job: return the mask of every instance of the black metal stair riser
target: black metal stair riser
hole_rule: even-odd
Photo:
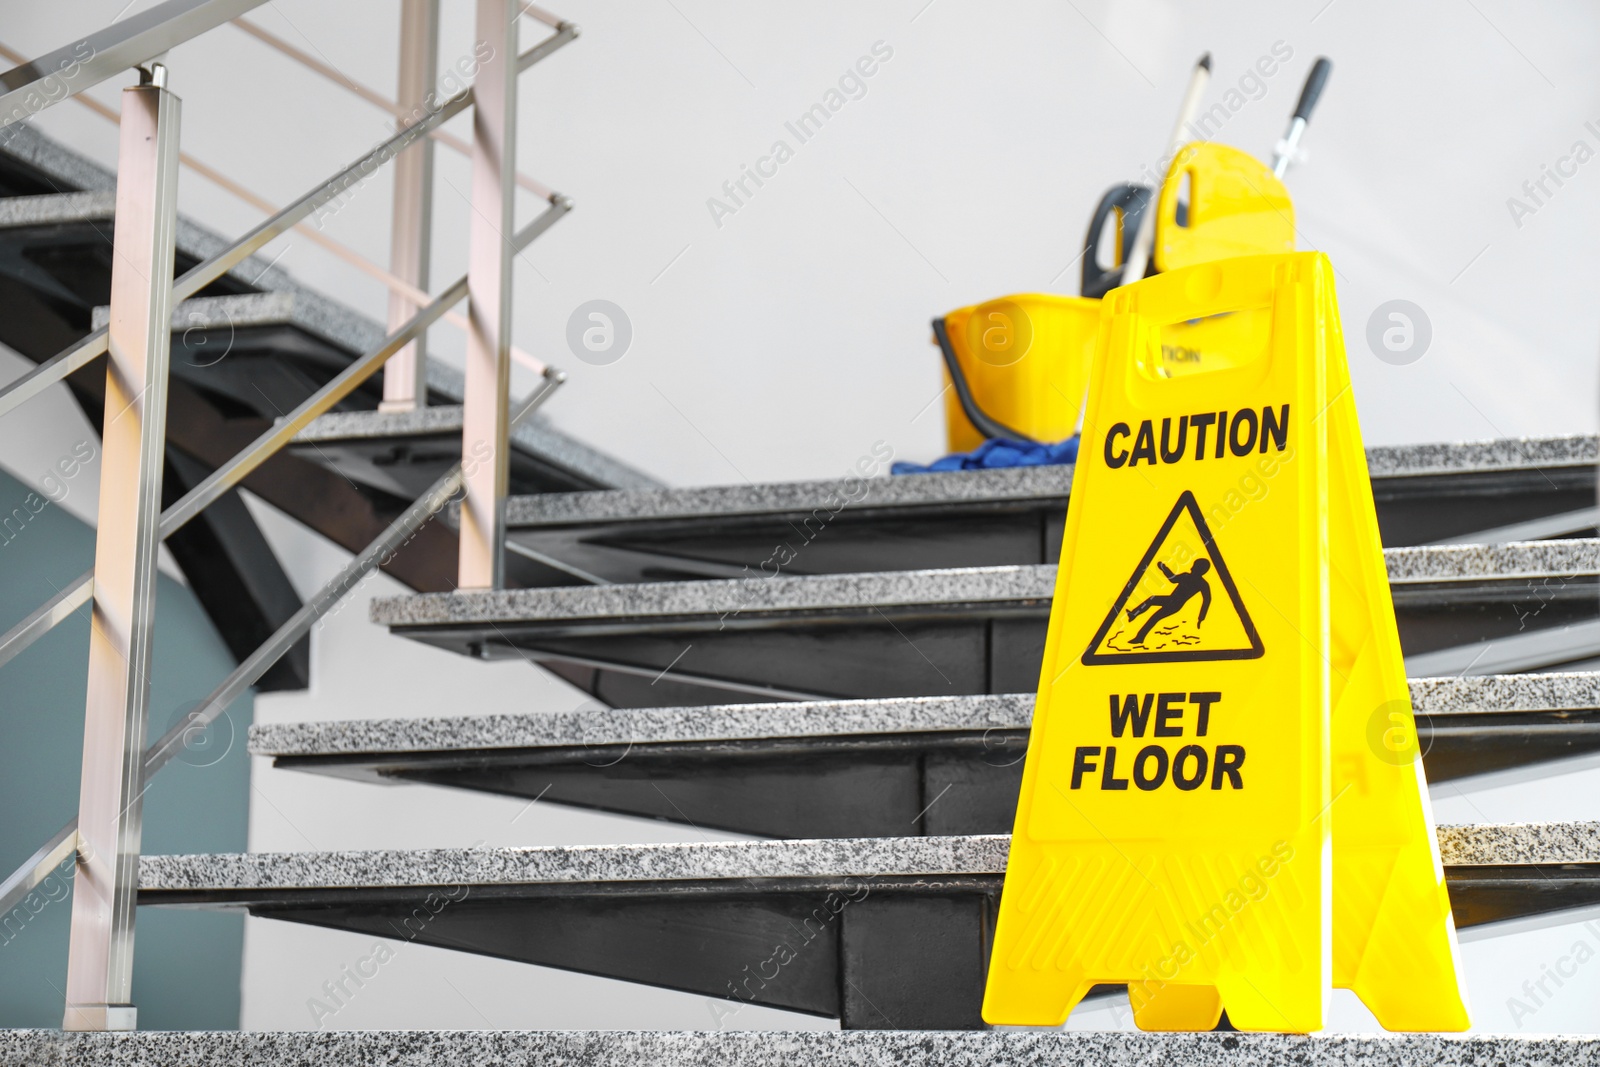
[[[1049,612],[1048,599],[968,604],[893,606],[763,613],[568,621],[519,620],[480,624],[395,626],[394,632],[460,653],[490,657],[520,657],[540,662],[611,707],[650,707],[778,698],[875,697],[1028,692],[1037,685]],[[1600,587],[1592,576],[1396,585],[1394,599],[1403,652],[1412,655],[1560,626],[1600,617]]]
[[[1000,875],[984,876],[721,880],[708,882],[612,883],[248,891],[161,890],[140,892],[140,904],[246,907],[252,915],[363,933],[665,987],[716,999],[708,1005],[708,1024],[717,1025],[743,1001],[839,1019],[849,1029],[980,1029],[982,992],[1001,889]],[[1600,864],[1562,866],[1446,869],[1457,925],[1461,926],[1600,903]]]
[[[402,435],[289,445],[290,452],[332,468],[361,485],[408,501],[421,495],[461,459],[461,434],[450,433]],[[585,491],[597,488],[590,480],[526,452],[513,448],[509,458],[509,491],[514,494]],[[539,568],[536,576],[520,582],[519,586],[557,585],[572,581],[571,576],[555,569]],[[508,562],[516,563],[517,557],[513,554]]]
[[[804,512],[586,523],[512,528],[511,539],[609,581],[632,582],[760,575],[780,544],[802,548],[783,571],[790,576],[1058,562],[1067,496],[1057,498],[1016,501],[973,500],[934,505],[874,507],[870,498],[821,519]],[[1596,468],[1585,466],[1377,478],[1373,482],[1383,543],[1390,548],[1419,545],[1594,506]],[[546,585],[582,584],[575,576],[552,573]]]
[[[354,353],[293,324],[203,324],[173,331],[167,483],[187,488],[350,364]],[[349,550],[363,546],[460,456],[459,432],[452,439],[383,440],[298,450],[274,458],[244,484],[292,517]],[[113,222],[93,208],[83,218],[0,228],[0,342],[37,363],[91,332],[95,308],[109,304]],[[208,616],[236,657],[248,654],[300,605],[279,564],[238,497],[230,494],[168,543]],[[386,567],[392,575],[418,590],[453,588],[455,535],[437,523]],[[512,449],[511,490],[520,494],[606,488],[521,449]],[[42,196],[80,191],[19,157],[0,150],[0,196]],[[99,426],[103,405],[104,364],[98,360],[68,378],[72,394],[92,425]],[[304,641],[262,679],[262,690],[302,689],[308,684],[309,658]],[[550,585],[561,572],[515,557],[507,569],[513,585]],[[335,410],[374,411],[382,394],[380,374],[365,382]],[[241,296],[264,291],[230,273],[202,289],[199,297]],[[198,264],[192,249],[180,248],[175,255],[175,276]],[[347,463],[376,477],[355,477],[341,468]],[[430,392],[430,404],[455,402]]]
[[[980,732],[945,732],[535,748],[276,757],[275,766],[372,782],[410,781],[522,797],[696,826],[781,838],[883,837],[1005,833],[1012,828],[1029,731],[995,728]],[[1435,782],[1600,752],[1600,710],[1418,717],[1418,738],[1429,782]]]

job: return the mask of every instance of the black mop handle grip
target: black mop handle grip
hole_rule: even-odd
[[[1315,62],[1304,85],[1293,117],[1308,122],[1322,92],[1331,69],[1331,61],[1325,57],[1319,57]]]

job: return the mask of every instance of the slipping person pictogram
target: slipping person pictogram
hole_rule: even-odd
[[[1202,598],[1196,622],[1196,628],[1203,624],[1211,605],[1211,589],[1204,576],[1211,568],[1209,559],[1199,558],[1188,571],[1177,575],[1163,563],[1157,562],[1157,566],[1174,587],[1170,593],[1149,596],[1135,608],[1127,610],[1126,615],[1129,622],[1152,608],[1158,609],[1145,622],[1131,642],[1136,645],[1143,645],[1150,632],[1161,620],[1177,614],[1196,594]]]
[[[1191,491],[1183,492],[1134,569],[1083,656],[1084,665],[1124,663],[1251,659],[1263,655],[1263,646],[1222,553]],[[1171,587],[1163,591],[1157,571]],[[1153,587],[1158,590],[1136,600]]]

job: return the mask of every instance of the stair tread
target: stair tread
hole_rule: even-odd
[[[940,472],[911,476],[863,479],[847,478],[632,491],[603,491],[511,497],[507,503],[507,527],[522,527],[782,512],[808,513],[818,509],[835,510],[847,503],[854,512],[880,507],[924,506],[972,502],[996,502],[1066,499],[1071,487],[1073,466],[1041,466],[977,471]]]
[[[173,855],[145,855],[140,860],[140,891],[244,891],[313,888],[356,888],[464,884],[525,884],[857,877],[1001,875],[1005,871],[1010,835],[973,835],[945,837],[861,838],[656,844]],[[1449,866],[1516,866],[1562,864],[1600,864],[1600,821],[1438,826],[1437,831],[1443,862]]]
[[[294,444],[301,445],[407,437],[460,435],[463,425],[463,408],[460,404],[432,405],[405,412],[360,411],[354,412],[332,412],[316,419],[296,436]],[[605,484],[639,489],[606,490],[602,492],[649,491],[660,484],[652,477],[555,429],[548,421],[536,415],[511,432],[512,441],[526,451]],[[448,395],[460,396],[459,374],[453,383],[437,382],[430,373],[430,386]]]
[[[789,737],[1027,728],[1035,695],[1017,694],[739,704],[649,709],[590,708],[576,711],[431,718],[340,720],[251,726],[250,752],[269,756],[372,752],[402,752],[659,743]]]
[[[373,329],[371,323],[354,319],[335,305],[311,299],[304,293],[282,288],[253,293],[191,298],[173,306],[171,324],[173,331],[231,328],[242,329],[290,325],[351,352],[359,352],[381,340],[382,333]],[[93,309],[92,324],[97,330],[109,322],[109,305],[100,305]]]
[[[125,1033],[66,1033],[48,1030],[0,1030],[0,1061],[103,1067],[128,1063],[181,1063],[194,1067],[230,1067],[234,1064],[293,1067],[316,1062],[405,1064],[410,1067],[471,1063],[489,1067],[541,1067],[581,1063],[595,1067],[755,1067],[799,1063],[844,1067],[978,1067],[1036,1067],[1040,1064],[1081,1063],[1125,1067],[1154,1063],[1191,1064],[1249,1063],[1265,1067],[1299,1067],[1309,1062],[1358,1063],[1371,1067],[1403,1067],[1423,1063],[1460,1067],[1496,1063],[1593,1064],[1600,1061],[1600,1043],[1591,1035],[1154,1033],[1041,1030],[955,1031],[852,1030],[838,1031],[525,1031],[485,1030],[136,1031]]]
[[[172,312],[173,331],[196,329],[237,329],[291,326],[356,354],[376,346],[385,335],[375,324],[348,314],[345,309],[300,290],[274,290],[257,293],[193,298],[177,305]],[[368,412],[331,413],[316,420],[296,437],[296,444],[325,442],[336,439],[393,437],[419,434],[460,432],[463,414],[460,405],[439,405],[400,413]],[[547,425],[536,422],[519,427],[512,439],[527,451],[610,485],[651,485],[653,479]],[[436,391],[459,399],[462,392],[461,376],[435,360],[428,360],[428,385]],[[109,321],[109,306],[99,306],[93,310],[93,326],[98,329]]]
[[[1057,569],[1052,563],[806,576],[719,579],[493,591],[461,591],[380,598],[372,601],[371,621],[390,626],[422,626],[529,620],[656,616],[738,612],[743,615],[785,611],[874,607],[887,604],[946,604],[966,602],[1035,601],[1052,597]],[[1391,582],[1401,584],[1552,578],[1600,573],[1600,539],[1576,539],[1550,542],[1435,546],[1384,550]]]
[[[253,255],[228,272],[230,277],[262,291],[232,296],[194,298],[174,308],[173,326],[180,330],[207,325],[292,325],[355,353],[372,349],[387,333],[382,324],[301,284],[263,255]],[[0,229],[46,223],[109,220],[114,209],[116,174],[31,128],[18,126],[2,151],[31,163],[62,184],[82,190],[36,197],[0,198]],[[537,416],[517,434],[516,441],[531,451],[598,484],[626,490],[659,486],[659,481],[561,432]],[[177,224],[177,249],[201,261],[229,246],[233,240],[180,214]],[[436,359],[427,360],[426,375],[428,389],[458,401],[465,395],[462,373]],[[106,324],[109,308],[94,308],[94,327]]]
[[[1593,465],[1600,457],[1600,438],[1591,433],[1535,438],[1504,438],[1467,442],[1435,443],[1371,447],[1366,450],[1371,477],[1396,477],[1567,466]]]
[[[874,508],[1065,498],[1072,486],[1072,465],[942,472],[866,480],[850,477],[800,481],[662,489],[653,491],[604,491],[512,497],[508,502],[508,526],[519,528],[781,512],[808,512],[820,508],[837,509],[844,500],[856,511]],[[1600,439],[1593,435],[1568,436],[1376,447],[1367,449],[1369,471],[1377,479],[1590,465],[1600,456]]]
[[[265,756],[308,756],[367,753],[438,752],[509,748],[573,747],[966,731],[1026,730],[1032,722],[1033,693],[1015,693],[626,709],[590,708],[573,711],[442,717],[332,720],[251,726],[250,753]],[[1600,708],[1600,672],[1561,673],[1413,679],[1409,685],[1417,714],[1443,716],[1591,709]]]
[[[88,191],[0,198],[0,229],[78,222],[109,222],[113,219],[115,203],[115,190],[95,190]]]

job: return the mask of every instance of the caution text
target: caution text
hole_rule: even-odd
[[[1107,432],[1104,443],[1104,459],[1109,468],[1135,467],[1142,463],[1152,465],[1177,463],[1186,460],[1223,459],[1228,453],[1241,458],[1255,452],[1266,453],[1271,448],[1282,453],[1288,446],[1290,404],[1277,407],[1263,406],[1259,412],[1253,409],[1211,411],[1160,419],[1159,442],[1153,419],[1144,419],[1136,429],[1124,422],[1115,423]]]

